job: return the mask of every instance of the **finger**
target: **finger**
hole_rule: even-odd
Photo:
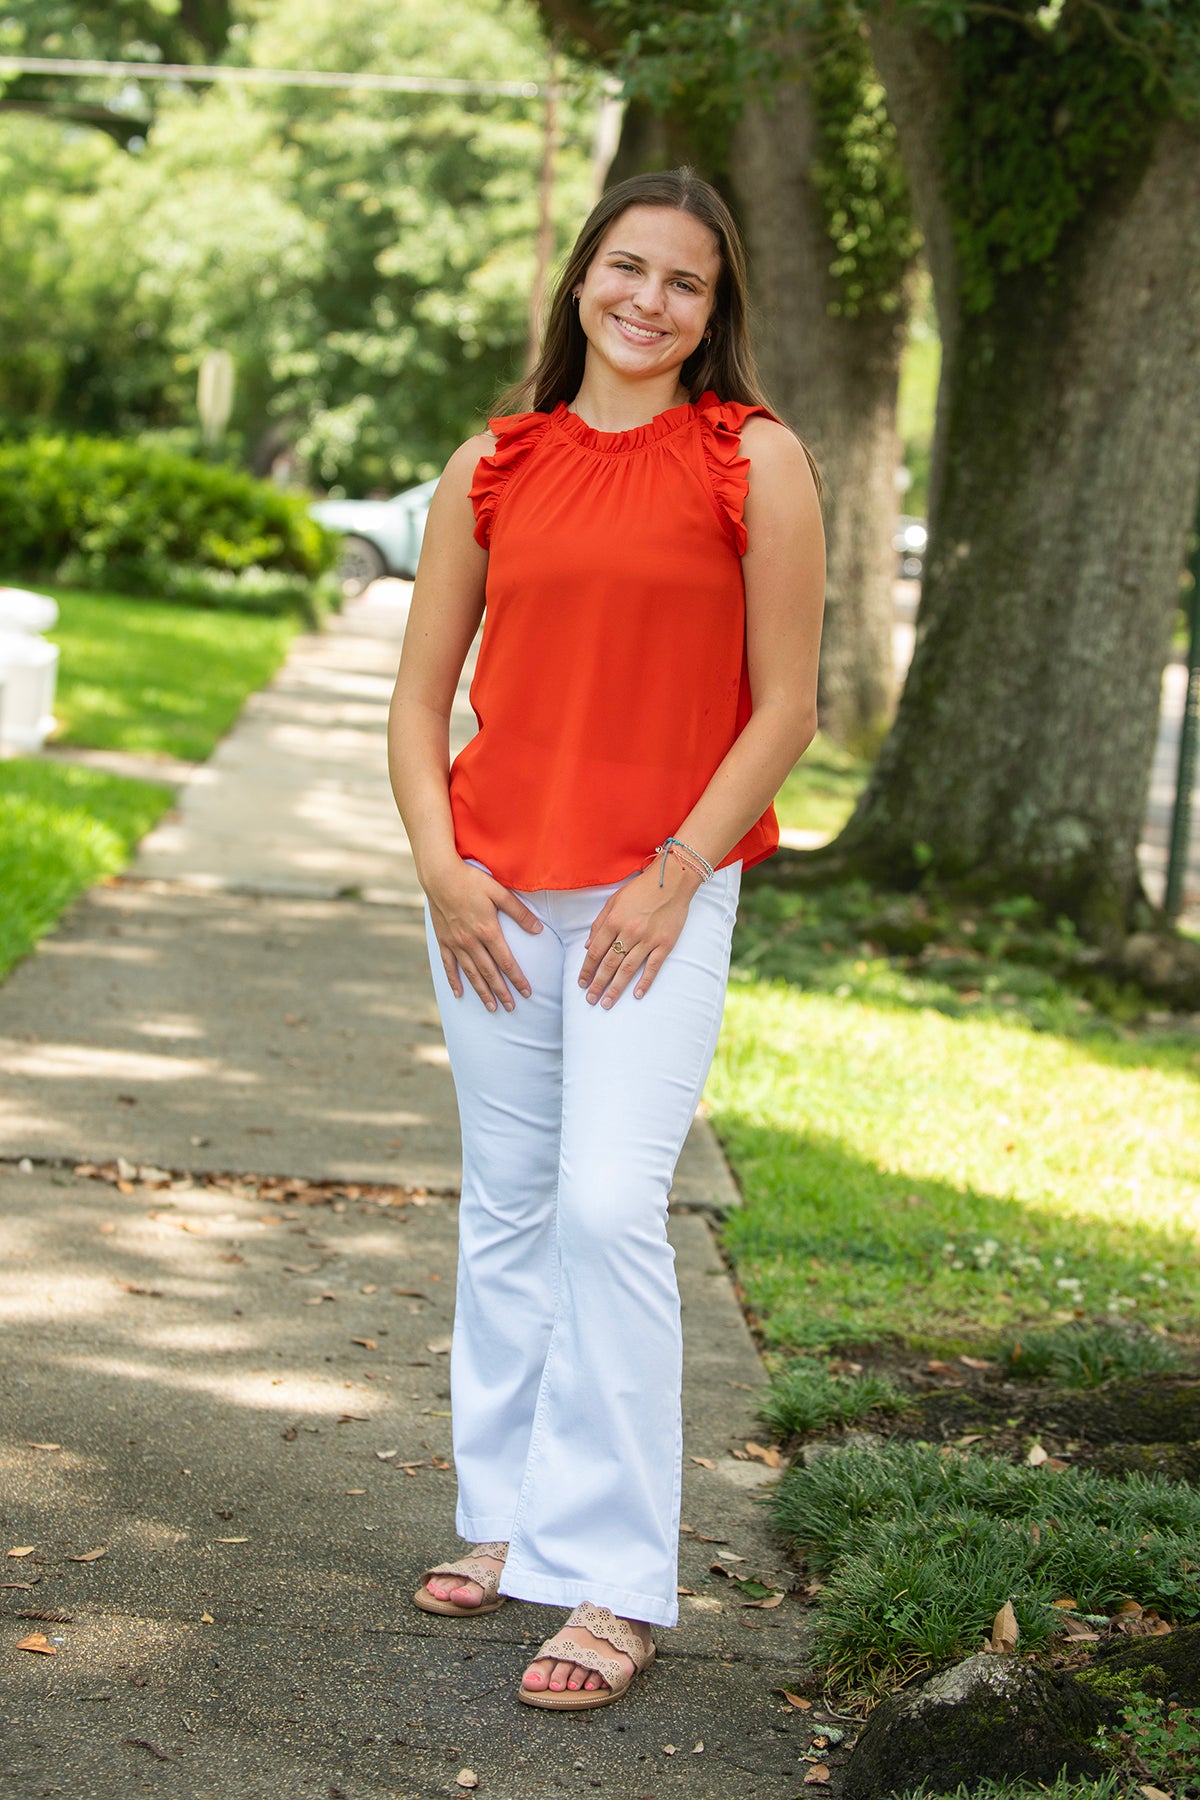
[[[490,994],[497,1003],[507,1011],[514,1011],[515,1003],[504,976],[495,958],[486,944],[479,944],[474,953],[474,960],[478,972],[486,984]],[[509,955],[508,960],[513,961]]]
[[[596,1004],[611,988],[623,969],[628,969],[628,973],[622,981],[618,992],[626,985],[641,962],[643,956],[637,945],[628,946],[613,944],[599,961],[590,984],[586,997],[590,1004]]]
[[[502,981],[506,978],[526,998],[531,997],[531,986],[519,965],[506,939],[501,935],[498,945],[486,945],[485,949],[490,955],[494,966],[500,974]]]
[[[635,1000],[643,998],[653,983],[667,956],[667,951],[654,951],[649,955],[634,991]]]
[[[502,897],[496,900],[497,909],[505,913],[529,933],[535,935],[543,930],[543,921],[508,889],[501,889]]]
[[[464,990],[457,960],[444,946],[439,945],[441,957],[448,982],[455,997],[462,999]]]
[[[622,958],[620,965],[610,981],[600,1000],[601,1007],[606,1010],[610,1009],[633,980],[643,960],[641,953],[631,952]]]

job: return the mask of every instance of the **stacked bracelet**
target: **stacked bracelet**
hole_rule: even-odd
[[[698,876],[702,884],[712,879],[715,872],[713,867],[698,851],[675,837],[669,837],[655,849],[655,856],[662,855],[659,886],[663,887],[667,856],[674,856],[681,866]]]

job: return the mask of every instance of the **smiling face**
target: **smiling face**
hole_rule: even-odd
[[[589,362],[596,357],[621,377],[642,379],[675,376],[702,341],[715,303],[721,267],[718,243],[711,230],[691,214],[671,207],[634,205],[621,214],[607,229],[582,282],[573,291],[578,299],[579,320],[588,341]]]

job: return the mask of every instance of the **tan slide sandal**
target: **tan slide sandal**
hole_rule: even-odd
[[[455,1617],[473,1617],[495,1612],[505,1601],[498,1591],[500,1572],[481,1559],[487,1557],[502,1561],[507,1557],[508,1546],[506,1542],[473,1545],[473,1552],[456,1561],[443,1563],[424,1572],[422,1585],[413,1596],[416,1606],[426,1612]],[[478,1606],[463,1606],[451,1600],[442,1598],[429,1591],[427,1584],[430,1577],[457,1576],[476,1583],[483,1589],[483,1599]]]
[[[531,1690],[521,1685],[518,1698],[524,1703],[552,1710],[585,1710],[611,1704],[620,1699],[632,1681],[617,1659],[590,1648],[577,1645],[565,1633],[572,1625],[578,1625],[632,1659],[636,1673],[640,1674],[656,1658],[653,1642],[647,1648],[631,1625],[613,1614],[609,1609],[585,1602],[576,1607],[560,1632],[546,1641],[531,1660],[546,1658],[571,1662],[598,1672],[608,1684],[607,1688],[593,1689]]]

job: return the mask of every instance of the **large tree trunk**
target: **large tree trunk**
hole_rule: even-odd
[[[897,445],[896,408],[899,366],[906,324],[905,311],[849,317],[832,312],[837,290],[830,269],[832,248],[812,178],[815,130],[808,84],[798,81],[778,85],[768,103],[749,104],[734,132],[732,178],[749,250],[760,364],[765,383],[785,418],[807,441],[823,471],[828,548],[827,594],[818,701],[822,728],[841,743],[873,750],[894,711],[896,688],[892,641]]]
[[[894,728],[863,799],[834,851],[885,878],[908,880],[922,867],[982,891],[1034,895],[1100,939],[1125,929],[1139,892],[1137,853],[1153,752],[1161,681],[1200,465],[1200,130],[1173,121],[1163,124],[1147,162],[1092,205],[1060,252],[1053,281],[1035,269],[1007,279],[986,314],[961,316],[954,253],[930,150],[938,132],[941,48],[899,27],[884,14],[873,36],[926,236],[947,347],[931,499],[931,540],[914,658]]]

